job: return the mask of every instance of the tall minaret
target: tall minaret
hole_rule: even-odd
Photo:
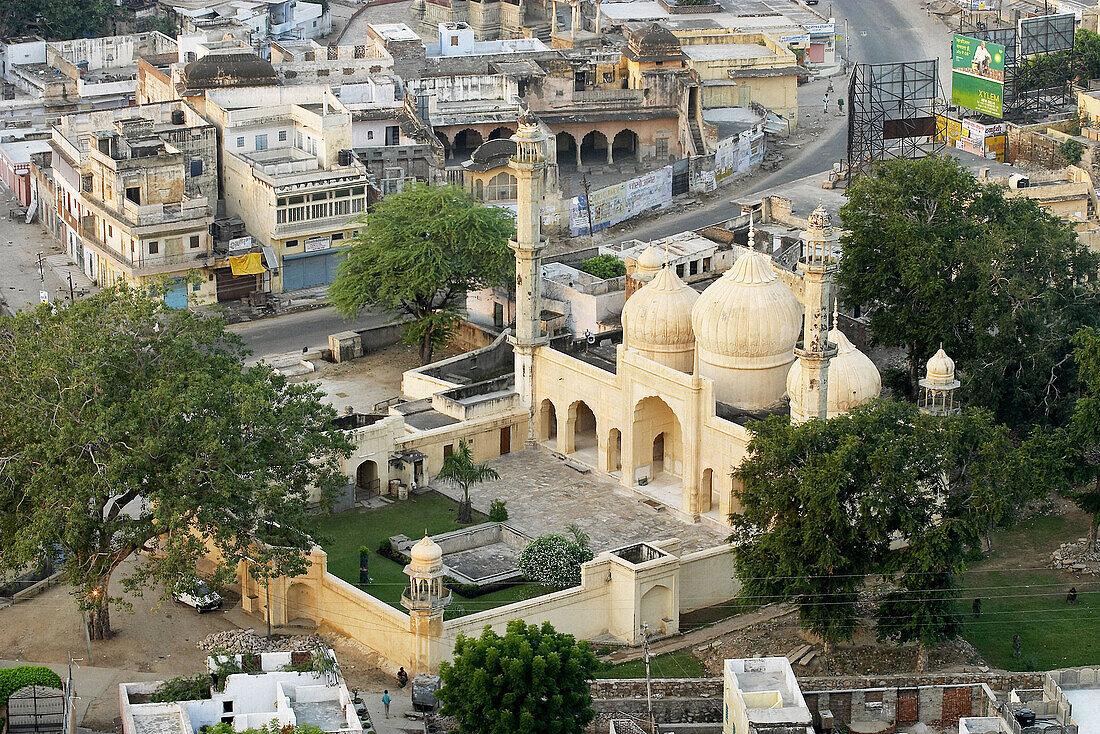
[[[803,275],[804,330],[802,343],[795,351],[801,370],[801,399],[797,405],[792,400],[791,421],[801,423],[814,418],[828,418],[828,375],[830,359],[837,354],[837,346],[828,341],[829,325],[828,321],[833,299],[837,261],[836,245],[838,238],[832,229],[829,216],[821,205],[809,215],[809,229],[802,233],[802,256],[797,266]]]
[[[537,439],[534,408],[534,356],[537,348],[548,343],[548,339],[542,334],[540,298],[541,284],[541,257],[544,245],[541,236],[540,212],[543,193],[544,173],[547,167],[543,149],[548,137],[541,129],[538,120],[528,110],[519,118],[518,131],[513,139],[517,142],[517,153],[510,159],[509,166],[517,178],[516,238],[510,244],[516,255],[516,322],[514,334],[510,340],[513,347],[515,363],[515,389],[529,413],[528,443]]]

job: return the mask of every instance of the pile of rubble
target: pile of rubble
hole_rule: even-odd
[[[1051,554],[1051,564],[1053,568],[1100,575],[1100,550],[1089,551],[1087,538],[1081,538],[1075,542],[1063,544]]]
[[[236,653],[288,652],[313,649],[319,646],[329,646],[319,635],[272,635],[270,639],[262,635],[258,635],[251,629],[212,633],[197,643],[199,650]]]

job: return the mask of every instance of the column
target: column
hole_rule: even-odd
[[[605,138],[607,142],[607,164],[611,166],[614,162],[613,157],[613,146],[614,138],[609,136]]]

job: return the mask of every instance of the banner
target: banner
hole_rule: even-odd
[[[672,201],[672,166],[667,166],[648,174],[592,192],[588,200],[584,195],[573,197],[570,202],[570,231],[573,236],[589,233],[589,209],[591,209],[592,230],[597,231],[630,218],[646,210],[666,205]]]
[[[744,131],[738,135],[718,141],[715,153],[715,177],[718,183],[731,175],[741,172],[762,161],[766,148],[764,135],[762,127],[754,127],[753,129]]]
[[[979,112],[999,118],[1003,115],[1004,66],[1005,47],[999,44],[956,34],[953,39],[952,84],[952,103]]]

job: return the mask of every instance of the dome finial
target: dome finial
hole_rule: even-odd
[[[755,249],[755,235],[753,213],[751,209],[749,213],[748,244],[750,248]]]
[[[839,297],[834,301],[833,308],[833,329],[839,329]]]

